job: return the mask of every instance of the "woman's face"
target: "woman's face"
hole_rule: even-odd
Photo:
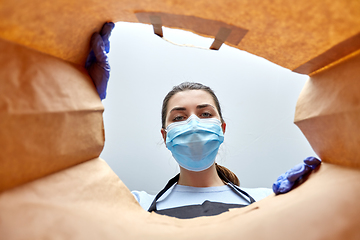
[[[168,102],[166,118],[165,124],[165,128],[171,123],[180,121],[184,121],[193,114],[200,118],[215,118],[221,121],[220,116],[218,112],[214,101],[211,95],[207,92],[203,90],[188,90],[179,92],[172,96]],[[163,128],[161,131],[165,142],[166,138],[166,133]],[[222,122],[222,129],[225,134],[226,124]]]

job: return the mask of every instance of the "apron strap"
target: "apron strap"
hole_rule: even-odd
[[[156,196],[150,206],[148,210],[148,212],[157,211],[156,204],[157,200],[168,190],[175,184],[178,182],[180,174],[177,174],[176,176],[169,180],[167,184]],[[242,190],[237,186],[227,179],[225,175],[220,171],[217,168],[217,172],[220,178],[226,182],[239,196],[243,197],[242,194],[246,196],[250,199],[250,204],[254,203],[255,201],[249,194]]]
[[[156,211],[157,210],[156,205],[156,201],[169,189],[176,183],[178,182],[180,174],[177,174],[176,176],[169,180],[167,184],[156,196],[153,201],[148,210],[148,212]]]
[[[255,202],[256,202],[249,194],[242,190],[237,186],[227,179],[227,178],[223,173],[223,172],[217,169],[217,172],[220,178],[226,182],[233,190],[241,196],[242,196],[241,194],[245,195],[246,196],[250,199],[250,204],[254,203]]]

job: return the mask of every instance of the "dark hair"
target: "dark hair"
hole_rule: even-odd
[[[221,122],[224,122],[222,115],[220,104],[218,99],[214,92],[211,88],[200,83],[188,82],[184,82],[174,87],[173,88],[165,97],[163,101],[162,110],[162,128],[165,128],[166,122],[167,111],[167,107],[168,103],[172,96],[174,96],[176,93],[188,90],[201,90],[205,91],[211,95],[215,103],[215,106],[220,116]],[[240,186],[240,183],[236,175],[228,169],[224,167],[217,164],[216,165],[216,169],[224,174],[229,181],[230,181],[234,184]]]
[[[218,111],[220,116],[221,122],[224,122],[221,111],[220,105],[218,99],[215,94],[213,90],[211,88],[204,85],[200,83],[188,82],[184,82],[174,87],[173,88],[165,97],[163,101],[162,110],[162,128],[165,128],[167,111],[167,106],[169,101],[171,97],[175,95],[176,93],[188,90],[202,90],[208,92],[212,97],[215,103],[215,107],[216,107]]]

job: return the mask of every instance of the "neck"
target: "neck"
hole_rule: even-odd
[[[220,178],[217,173],[215,164],[214,163],[211,167],[203,171],[197,172],[187,170],[181,167],[180,168],[180,177],[178,183],[180,185],[190,186],[195,187],[206,187],[223,186],[224,184],[222,180]]]

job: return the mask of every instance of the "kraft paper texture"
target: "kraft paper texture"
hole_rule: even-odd
[[[136,14],[147,13],[160,13],[169,18],[162,19],[165,26],[183,29],[214,38],[220,29],[212,29],[211,26],[217,27],[229,25],[236,29],[242,29],[248,31],[238,44],[238,38],[232,41],[232,35],[225,43],[229,45],[267,59],[283,67],[303,73],[308,74],[327,65],[331,62],[343,57],[360,48],[360,0],[325,0],[311,1],[305,0],[291,1],[287,0],[267,1],[245,1],[239,0],[225,1],[185,0],[181,1],[173,0],[96,0],[92,1],[80,0],[56,0],[49,2],[38,0],[19,0],[15,1],[0,0],[0,38],[9,40],[80,65],[84,64],[89,47],[90,36],[95,31],[99,31],[105,21],[112,21],[139,22]],[[200,25],[204,22],[208,24]]]
[[[13,187],[99,156],[103,148],[104,142],[104,134],[102,114],[103,106],[92,81],[85,70],[64,61],[10,42],[0,40],[0,159],[0,191]]]
[[[360,239],[359,217],[360,179],[360,103],[359,94],[360,58],[358,52],[360,48],[360,0],[243,1],[239,0],[227,1],[126,0],[86,1],[59,0],[51,1],[0,0],[0,210],[0,239],[215,239]],[[105,162],[98,158],[104,145],[103,107],[93,83],[83,66],[89,51],[89,41],[92,33],[99,30],[105,21],[121,21],[154,24],[158,34],[163,26],[183,29],[216,39],[213,48],[218,48],[224,43],[267,59],[283,67],[311,76],[297,102],[295,121],[324,163],[301,185],[287,194],[270,197],[244,208],[232,210],[219,216],[182,220],[146,212],[139,205],[126,187]]]
[[[139,239],[187,239],[191,240],[206,239],[286,239],[302,240],[325,239],[329,240],[340,239],[354,240],[360,238],[359,219],[360,207],[358,203],[360,196],[360,171],[325,163],[300,186],[287,194],[278,196],[272,195],[243,209],[235,209],[217,216],[183,220],[147,212],[140,207],[130,192],[104,161],[97,158],[2,193],[0,197],[0,230],[2,239],[124,239],[134,240]]]
[[[295,117],[295,122],[304,134],[314,150],[323,161],[346,166],[360,168],[360,54],[357,54],[325,70],[311,76],[305,85],[299,97],[296,108]]]

